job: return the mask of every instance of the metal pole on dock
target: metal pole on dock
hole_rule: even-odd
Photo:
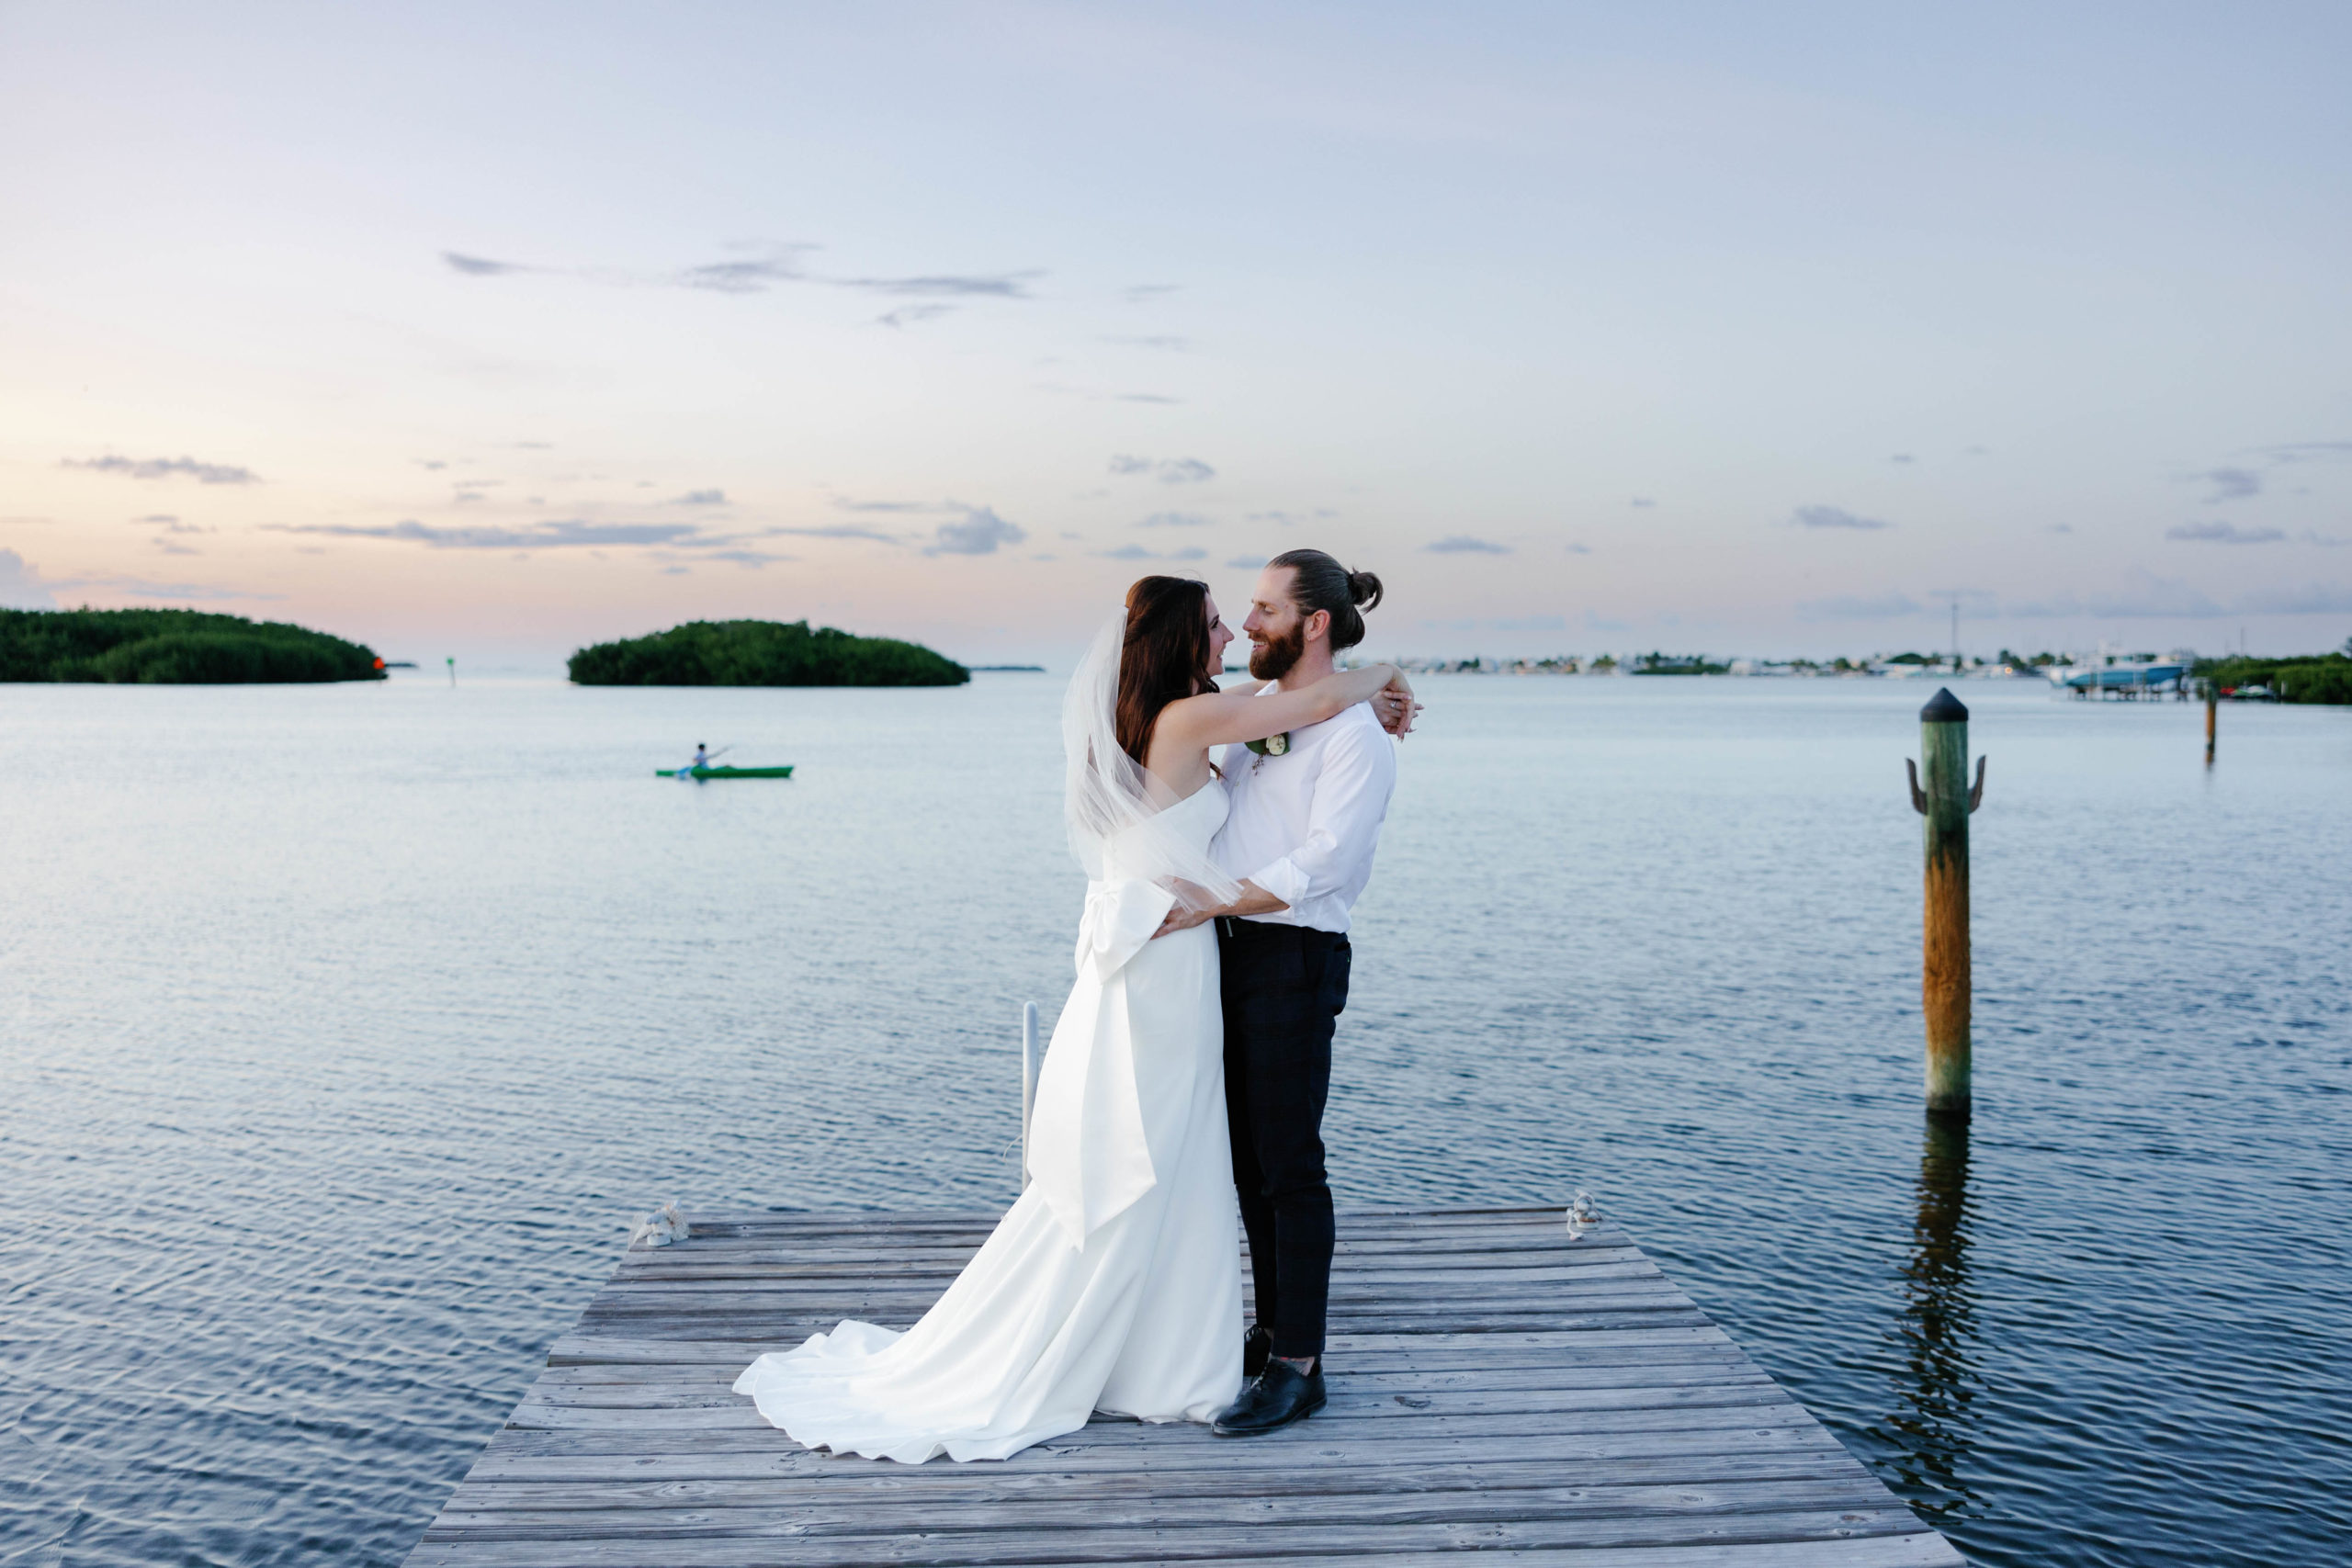
[[[1024,1190],[1030,1179],[1029,1145],[1030,1129],[1041,1058],[1038,1032],[1038,1010],[1034,1000],[1023,1004],[1022,1054],[1023,1088],[1022,1092],[1022,1179]]]
[[[1980,757],[1973,788],[1967,784],[1967,708],[1945,687],[1921,709],[1922,756],[1917,767],[1906,760],[1913,807],[1925,818],[1925,902],[1922,997],[1926,1033],[1925,1101],[1929,1111],[1966,1116],[1971,1110],[1971,975],[1968,818],[1981,799],[1985,765]]]
[[[2209,678],[2203,682],[2205,746],[2204,761],[2207,766],[2211,767],[2215,761],[2217,729],[2218,679]]]

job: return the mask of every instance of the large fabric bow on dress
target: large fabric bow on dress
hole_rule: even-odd
[[[1032,1115],[1030,1176],[1072,1246],[1080,1247],[1095,1229],[1152,1190],[1157,1179],[1145,1134],[1123,970],[1149,941],[1176,901],[1173,892],[1148,880],[1090,881],[1075,955],[1079,982],[1057,1023],[1039,1078]],[[1086,995],[1090,983],[1100,988],[1099,999]]]

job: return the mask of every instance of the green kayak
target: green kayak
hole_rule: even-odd
[[[793,772],[793,766],[751,768],[720,765],[676,770],[657,770],[656,776],[668,778],[689,777],[697,780],[741,778],[789,778]]]

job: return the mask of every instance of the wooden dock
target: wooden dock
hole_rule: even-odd
[[[411,1568],[871,1568],[875,1565],[1173,1564],[1289,1557],[1422,1568],[1474,1551],[1556,1568],[1907,1568],[1963,1564],[1961,1556],[1851,1457],[1612,1226],[1570,1238],[1560,1209],[1342,1213],[1332,1296],[1329,1408],[1299,1426],[1257,1439],[1218,1439],[1202,1427],[1104,1420],[1001,1462],[910,1465],[812,1454],[766,1425],[729,1384],[752,1358],[854,1316],[899,1326],[918,1318],[986,1236],[994,1214],[759,1213],[695,1219],[687,1240],[630,1251],[407,1560]]]

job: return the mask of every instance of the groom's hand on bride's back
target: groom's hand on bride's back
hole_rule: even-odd
[[[1171,886],[1180,897],[1155,932],[1153,939],[1197,926],[1222,916],[1246,916],[1271,913],[1287,908],[1289,905],[1247,879],[1241,881],[1239,893],[1233,902],[1220,908],[1209,907],[1205,890],[1179,879],[1171,879]]]
[[[1153,934],[1154,939],[1204,924],[1217,917],[1214,909],[1193,909],[1180,903],[1171,909]]]

